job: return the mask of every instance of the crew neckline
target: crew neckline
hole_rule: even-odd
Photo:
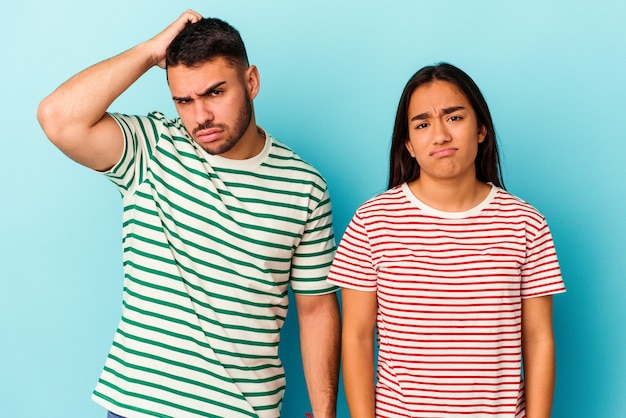
[[[266,131],[259,127],[259,128],[263,133],[265,137],[265,143],[263,149],[256,155],[250,158],[241,160],[237,159],[226,158],[219,155],[210,154],[205,151],[197,144],[196,145],[200,150],[204,151],[204,157],[211,166],[223,168],[236,169],[252,169],[260,165],[267,157],[269,155],[273,139]]]
[[[496,186],[491,183],[486,183],[492,187],[487,196],[477,205],[465,211],[457,212],[449,212],[436,209],[426,204],[416,197],[411,191],[407,183],[403,183],[401,187],[405,195],[409,200],[412,203],[427,214],[436,217],[450,219],[460,219],[474,216],[481,212],[486,206],[492,202],[498,190]]]

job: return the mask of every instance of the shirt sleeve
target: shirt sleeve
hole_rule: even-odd
[[[328,191],[325,187],[323,193],[311,213],[306,223],[303,235],[292,257],[291,276],[290,282],[293,293],[304,294],[323,294],[335,292],[338,288],[327,281],[328,272],[335,253],[335,241],[332,222],[332,209]]]
[[[542,222],[534,233],[531,233],[527,242],[527,250],[525,262],[521,268],[521,294],[522,298],[529,298],[543,296],[565,292],[565,288],[558,261],[555,247],[551,233],[544,218]]]
[[[117,187],[123,197],[127,197],[133,193],[146,177],[147,161],[158,137],[156,124],[154,118],[143,116],[130,116],[117,113],[110,114],[119,125],[124,137],[124,148],[123,153],[119,161],[108,171],[104,173]]]
[[[329,273],[329,282],[339,286],[364,291],[376,291],[377,283],[377,272],[374,266],[371,247],[364,221],[359,215],[357,211],[347,228],[338,247],[337,252]]]

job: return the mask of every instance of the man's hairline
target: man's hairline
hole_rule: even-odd
[[[167,62],[165,68],[166,76],[166,80],[169,80],[169,68],[184,67],[191,69],[197,68],[205,64],[213,62],[221,59],[225,61],[231,68],[240,69],[242,75],[247,69],[251,67],[247,59],[243,60],[230,56],[224,55],[215,55],[210,58],[196,62],[191,65],[188,65],[181,63],[175,65],[167,64]]]
[[[242,59],[227,55],[221,54],[217,54],[206,59],[200,60],[190,65],[187,65],[183,63],[179,63],[174,65],[166,63],[166,70],[171,67],[186,66],[184,67],[191,68],[198,67],[211,62],[216,61],[221,59],[227,62],[230,66],[235,67],[239,66],[244,70],[250,67],[250,65],[247,58]]]

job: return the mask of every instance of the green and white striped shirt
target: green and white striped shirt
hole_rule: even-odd
[[[119,187],[124,203],[123,228],[124,290],[122,317],[103,371],[93,395],[95,401],[119,415],[130,417],[279,417],[285,384],[284,372],[278,354],[280,331],[287,314],[289,285],[296,294],[324,294],[337,290],[325,280],[335,251],[330,201],[325,181],[318,172],[286,146],[267,134],[263,152],[249,160],[232,160],[208,154],[191,139],[179,120],[170,121],[158,112],[145,117],[112,114],[124,131],[125,149],[121,160],[106,175]]]

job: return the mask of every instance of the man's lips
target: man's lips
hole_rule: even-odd
[[[449,147],[448,148],[444,148],[433,151],[428,154],[432,157],[444,157],[452,155],[458,150],[457,148]]]
[[[217,128],[211,128],[209,129],[205,129],[197,131],[195,135],[198,141],[206,143],[212,142],[218,140],[224,130]]]

